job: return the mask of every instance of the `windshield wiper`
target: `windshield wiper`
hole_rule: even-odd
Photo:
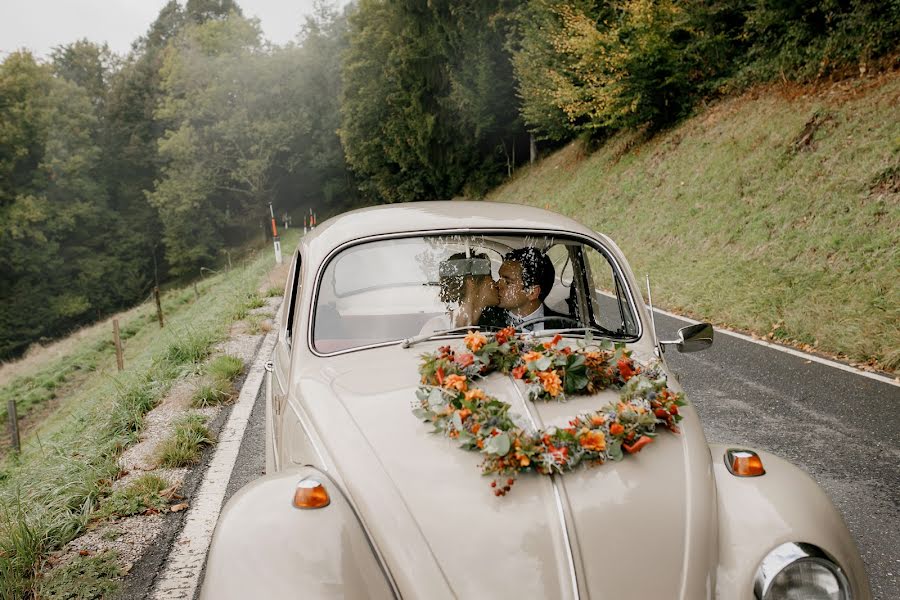
[[[588,327],[556,329],[547,329],[533,333],[533,337],[546,337],[557,334],[580,333],[596,333],[603,337],[612,338],[618,338],[622,336],[617,332],[614,332],[600,326],[590,326]]]
[[[476,325],[469,325],[441,330],[408,338],[401,342],[401,348],[408,348],[418,343],[432,339],[432,338],[447,334],[456,332],[472,330],[478,330],[481,328]]]

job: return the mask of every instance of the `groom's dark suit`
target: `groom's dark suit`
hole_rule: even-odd
[[[485,308],[479,320],[479,324],[483,330],[491,327],[502,328],[511,325],[517,325],[521,320],[511,314],[508,310],[494,306]],[[552,310],[545,303],[543,306],[544,315],[548,320],[540,322],[544,329],[560,329],[573,326],[572,322],[567,320],[571,316]],[[549,317],[559,317],[559,319],[550,319]]]

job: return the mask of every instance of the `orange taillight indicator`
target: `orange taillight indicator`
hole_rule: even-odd
[[[757,453],[751,450],[737,449],[728,449],[725,454],[725,463],[732,475],[740,477],[752,477],[764,475],[765,471],[761,460]]]
[[[300,509],[311,509],[324,508],[330,504],[330,498],[326,489],[322,483],[315,479],[309,478],[300,481],[297,486],[293,499],[293,506]]]

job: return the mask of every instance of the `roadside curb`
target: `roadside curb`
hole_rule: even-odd
[[[264,381],[264,365],[273,351],[280,321],[280,312],[276,312],[273,329],[267,334],[259,348],[256,358],[249,368],[247,377],[225,425],[220,432],[215,451],[198,490],[191,500],[191,506],[184,520],[183,526],[174,543],[150,595],[154,600],[183,599],[194,597],[205,562],[208,548],[222,505],[223,498],[243,439],[244,433],[260,389]]]

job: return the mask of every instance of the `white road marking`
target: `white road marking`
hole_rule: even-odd
[[[190,501],[191,505],[182,529],[170,552],[162,573],[155,583],[151,596],[154,600],[193,599],[197,587],[213,532],[222,507],[224,495],[241,446],[244,433],[255,403],[258,392],[264,380],[264,364],[270,357],[274,348],[278,330],[278,318],[275,325],[263,341],[226,424],[220,433],[216,449],[199,489]]]
[[[811,361],[839,369],[851,373],[892,385],[900,387],[900,382],[887,376],[862,370],[852,366],[788,347],[772,343],[743,334],[715,326],[713,331],[726,335],[750,342],[783,352]],[[669,317],[681,320],[691,324],[697,324],[701,322],[690,318],[668,312],[654,307],[654,311]]]

